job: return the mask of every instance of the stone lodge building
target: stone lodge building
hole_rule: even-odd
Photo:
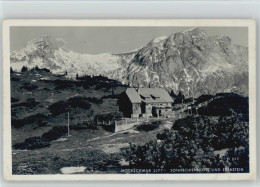
[[[173,100],[167,91],[162,88],[127,88],[127,90],[120,95],[119,102],[119,110],[123,113],[125,117],[152,117],[164,116],[168,115],[172,113],[172,106]]]

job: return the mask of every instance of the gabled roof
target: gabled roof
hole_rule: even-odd
[[[169,102],[174,102],[170,95],[169,94],[165,89],[161,88],[139,88],[137,91],[138,93],[142,95],[143,94],[148,94],[150,95],[150,99],[148,100],[141,100],[144,102],[148,103],[152,103]],[[152,96],[151,98],[151,95],[155,96],[159,99],[154,100]]]
[[[141,103],[141,98],[139,94],[137,92],[135,88],[127,88],[126,93],[128,97],[132,103]]]
[[[162,88],[137,88],[139,89],[132,88],[128,88],[126,91],[126,93],[132,103],[139,103],[143,102],[148,103],[155,103],[170,102],[174,102],[173,100],[167,91]],[[148,100],[144,100],[139,96],[142,96],[140,95],[151,98]],[[158,99],[155,100],[152,96],[152,95],[157,97]]]

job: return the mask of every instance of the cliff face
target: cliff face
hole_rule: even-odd
[[[149,86],[154,87],[162,86],[177,93],[180,91],[187,96],[206,94],[213,94],[219,92],[226,92],[233,91],[247,95],[248,91],[248,49],[244,47],[232,45],[230,38],[226,37],[207,37],[203,30],[197,29],[193,29],[193,30],[177,33],[165,38],[161,38],[153,40],[140,50],[137,53],[129,65],[122,74],[123,75],[123,80],[134,86],[141,86],[145,87]]]
[[[226,37],[208,37],[203,30],[197,28],[181,32],[165,37],[155,38],[142,48],[132,52],[120,54],[103,53],[98,55],[82,54],[74,52],[65,48],[64,43],[61,39],[54,39],[48,36],[29,42],[27,46],[23,49],[15,51],[11,54],[11,65],[14,70],[20,70],[23,65],[30,67],[38,66],[47,68],[56,73],[63,73],[67,71],[69,77],[75,77],[76,74],[93,74],[97,75],[101,74],[120,81],[131,86],[142,87],[163,87],[176,93],[180,91],[187,97],[192,96],[198,96],[202,94],[214,94],[220,92],[228,92],[233,91],[244,95],[248,95],[248,48],[240,46],[233,45],[230,38]]]

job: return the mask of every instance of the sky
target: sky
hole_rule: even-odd
[[[41,37],[44,35],[50,35],[55,38],[61,38],[65,40],[67,48],[80,53],[95,54],[110,52],[113,53],[119,53],[131,51],[142,47],[154,38],[162,36],[168,36],[177,32],[183,31],[192,28],[190,27],[82,27],[48,27],[44,26],[40,27],[39,26],[35,27],[19,27],[11,27],[10,32],[10,45],[11,51],[17,50],[25,47],[28,41]],[[248,46],[248,31],[247,27],[200,27],[206,32],[208,36],[226,36],[231,37],[232,43],[244,46]]]

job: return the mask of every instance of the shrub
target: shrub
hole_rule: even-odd
[[[52,72],[50,70],[46,68],[42,68],[41,70],[45,72]]]
[[[103,103],[102,99],[100,99],[93,97],[86,97],[88,98],[83,98],[86,100],[93,103],[98,104],[102,104]]]
[[[42,139],[43,138],[49,141],[54,140],[55,140],[61,137],[67,133],[67,126],[54,126],[52,129],[47,132],[46,132],[42,135]]]
[[[87,100],[86,98],[78,96],[68,99],[68,101],[60,101],[53,104],[48,107],[48,108],[52,114],[56,116],[66,112],[69,110],[69,106],[71,108],[79,108],[86,109],[84,110],[90,109],[91,105]]]
[[[44,120],[39,120],[38,123],[38,125],[42,127],[43,126],[47,126],[48,124],[48,122]]]
[[[112,113],[99,114],[94,117],[94,120],[95,122],[100,121],[106,121],[121,120],[123,117],[123,113],[121,112],[110,112]]]
[[[21,79],[17,77],[11,77],[11,81],[20,81]]]
[[[158,128],[162,123],[161,121],[156,121],[149,123],[145,122],[141,124],[136,127],[136,130],[141,131],[150,131]]]
[[[114,123],[110,125],[102,125],[102,128],[107,131],[112,132],[116,131],[115,130],[115,124]]]
[[[67,80],[55,80],[53,81],[56,86],[55,85],[55,90],[64,89],[70,88],[74,86],[73,81]]]
[[[12,104],[12,108],[17,107],[34,107],[38,105],[39,103],[34,100],[36,99],[32,98],[30,98],[25,101],[27,102],[23,102]]]
[[[22,88],[27,90],[30,91],[34,90],[38,88],[38,86],[33,84],[27,84],[29,85],[25,85],[20,88]]]
[[[38,66],[33,67],[30,71],[35,71],[33,70],[39,71],[40,70]]]
[[[198,97],[195,103],[196,104],[198,104],[209,100],[214,97],[212,96],[214,95],[200,95],[202,96]]]
[[[11,97],[11,103],[19,102],[19,99],[17,98]]]
[[[11,66],[10,68],[10,72],[11,74],[15,72],[13,70]]]
[[[125,150],[125,155],[126,161],[129,161],[129,168],[160,168],[167,172],[169,172],[171,168],[223,168],[227,167],[240,168],[244,168],[245,171],[248,171],[249,162],[248,155],[248,140],[248,122],[244,122],[239,119],[239,117],[220,117],[218,122],[215,118],[204,116],[198,117],[187,117],[176,121],[173,126],[173,130],[165,130],[161,133],[157,133],[157,139],[143,145],[130,144],[130,147]],[[239,157],[239,161],[234,161],[222,159],[220,156],[213,151],[225,149],[229,150],[225,153],[224,157],[234,158]]]
[[[81,122],[83,123],[79,123],[75,125],[70,125],[70,129],[73,130],[83,130],[87,129],[94,130],[98,130],[97,126],[91,122]]]
[[[31,138],[27,138],[24,142],[15,144],[14,145],[13,147],[16,149],[28,149],[30,150],[37,149],[50,146],[50,143],[45,139],[41,137],[29,137]]]
[[[41,120],[45,120],[48,119],[48,116],[47,116],[43,114],[38,113],[38,114],[33,115],[26,117],[22,119],[13,119],[12,117],[11,123],[14,128],[20,128],[24,126],[25,125],[36,123],[37,123]]]
[[[45,68],[40,68],[37,66],[33,67],[30,71],[35,71],[42,72],[40,71],[47,72],[51,72],[49,69]]]
[[[59,115],[68,111],[68,106],[66,102],[64,101],[60,101],[58,102],[57,102],[49,106],[48,108],[53,115],[55,116]]]
[[[119,93],[118,95],[116,94],[112,95],[107,95],[102,97],[102,99],[110,99],[108,98],[115,99],[119,99],[120,95]]]
[[[23,66],[21,70],[21,72],[25,72],[29,70],[28,69],[26,66]]]
[[[80,107],[78,108],[89,109],[91,106],[92,105],[88,102],[87,102],[85,98],[78,96],[76,97],[75,97],[68,99],[68,100],[67,102],[70,107],[75,108]]]
[[[41,90],[46,91],[50,91],[50,89],[48,88],[44,88]]]
[[[249,113],[248,108],[249,110],[248,103],[248,98],[246,97],[241,96],[237,94],[231,93],[221,93],[223,94],[218,94],[215,96],[221,96],[220,98],[216,98],[206,106],[204,107],[199,108],[198,112],[202,115],[215,116],[230,116],[233,114],[240,113],[246,115],[247,117]]]
[[[174,103],[175,104],[179,104],[183,102],[181,101],[185,99],[185,98],[181,91],[180,91],[178,95],[175,95],[176,100],[175,98]]]

